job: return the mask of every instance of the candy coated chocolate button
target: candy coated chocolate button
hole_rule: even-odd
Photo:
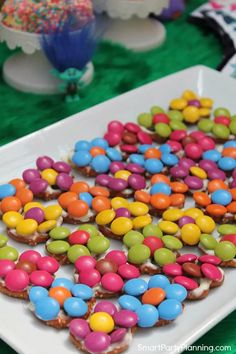
[[[182,264],[186,262],[194,262],[197,258],[198,257],[194,254],[186,254],[179,256],[176,260],[177,263]]]
[[[118,268],[118,267],[115,263],[110,260],[106,259],[101,259],[99,260],[98,260],[95,267],[102,275],[108,273],[113,272],[111,273],[116,273]]]
[[[114,314],[114,320],[116,324],[116,325],[127,328],[131,328],[135,326],[136,325],[138,321],[138,317],[136,313],[132,311],[123,309]]]
[[[221,271],[216,266],[212,264],[205,263],[201,265],[201,270],[205,277],[206,277],[214,281],[218,281],[222,280],[223,277]]]
[[[194,263],[187,262],[182,265],[182,268],[187,275],[198,278],[202,276],[201,271],[201,270],[200,266]]]
[[[178,276],[174,278],[174,283],[175,283],[179,284],[183,286],[188,290],[193,290],[199,287],[198,283],[196,281],[190,278],[183,276]]]
[[[172,264],[167,264],[163,266],[163,272],[168,276],[177,276],[182,275],[182,267],[178,264],[174,263]]]
[[[103,312],[107,313],[112,316],[117,312],[117,308],[116,307],[113,303],[109,301],[103,300],[96,304],[95,309],[94,307],[94,312]]]
[[[18,262],[15,267],[17,269],[21,269],[25,271],[25,272],[29,274],[36,270],[37,268],[35,264],[29,261],[25,260],[26,261],[18,261]]]
[[[203,263],[207,263],[215,265],[219,265],[221,263],[221,259],[219,257],[212,255],[203,255],[199,257],[199,261]]]
[[[110,336],[105,333],[101,332],[91,332],[86,335],[84,343],[85,347],[89,352],[94,353],[101,353],[107,350],[110,344],[111,340]]]

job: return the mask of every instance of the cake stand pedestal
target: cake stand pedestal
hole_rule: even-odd
[[[0,23],[0,38],[1,42],[5,41],[11,50],[15,49],[19,47],[23,51],[13,55],[6,60],[3,66],[3,76],[5,81],[14,88],[21,91],[39,94],[54,94],[61,93],[59,88],[63,81],[56,77],[51,73],[52,67],[40,47],[40,35],[26,32],[18,31],[7,27]],[[87,86],[92,81],[94,73],[94,68],[92,63],[88,63],[88,68],[82,79]]]
[[[93,0],[95,12],[101,15],[101,20],[107,23],[107,31],[105,32],[104,39],[119,43],[130,49],[137,51],[145,51],[159,46],[164,42],[166,35],[165,28],[159,21],[149,18],[150,12],[156,15],[160,15],[163,9],[168,7],[169,3],[169,0]]]

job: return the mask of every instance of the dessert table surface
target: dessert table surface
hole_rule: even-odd
[[[167,40],[161,47],[148,52],[140,53],[133,53],[119,46],[104,41],[100,46],[93,60],[96,72],[93,83],[81,92],[81,102],[65,103],[60,95],[47,96],[26,94],[15,90],[5,84],[1,74],[0,79],[0,115],[1,119],[0,140],[0,145],[10,142],[18,138],[62,119],[80,111],[137,87],[172,73],[200,63],[215,69],[223,60],[223,47],[220,41],[212,32],[194,25],[186,21],[189,13],[195,8],[202,4],[203,0],[191,0],[187,6],[187,10],[184,15],[174,21],[166,23]],[[236,315],[236,310],[196,342],[195,345],[216,346],[231,346],[231,353],[236,353],[235,329]],[[1,72],[4,60],[12,54],[5,45],[0,44],[0,60]],[[0,340],[0,354],[15,354],[14,350]],[[195,353],[210,353],[209,349],[200,351],[190,350]],[[229,350],[221,350],[220,353],[229,353]]]

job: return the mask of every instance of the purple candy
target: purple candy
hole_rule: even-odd
[[[192,218],[188,216],[184,216],[180,218],[178,222],[179,227],[182,228],[185,224],[194,223],[195,223],[195,220]]]
[[[34,207],[30,209],[25,213],[24,218],[25,219],[32,219],[36,220],[38,224],[42,223],[44,220],[44,213],[42,209],[37,207]]]
[[[97,176],[95,182],[95,184],[98,184],[102,186],[106,186],[110,183],[108,182],[113,178],[110,176],[105,174],[101,174]]]
[[[28,169],[24,171],[22,176],[25,182],[27,183],[31,183],[33,180],[38,179],[41,177],[39,171],[36,169]]]
[[[69,327],[69,329],[71,334],[78,339],[84,339],[91,331],[90,329],[87,321],[83,319],[74,319],[70,322]]]
[[[86,335],[84,342],[85,347],[89,352],[96,353],[101,353],[107,350],[110,345],[111,341],[111,340],[110,336],[105,333],[101,332],[92,332]]]
[[[170,170],[171,175],[176,178],[183,178],[187,176],[188,175],[188,171],[185,167],[181,166],[177,166],[179,165],[172,167]]]
[[[137,174],[133,174],[128,177],[128,183],[132,189],[133,188],[135,190],[140,190],[145,188],[146,186],[146,181],[144,177],[140,175]]]
[[[194,190],[198,190],[202,188],[203,188],[203,182],[199,177],[193,176],[188,176],[184,179],[184,183],[188,185],[189,188]]]
[[[116,209],[116,217],[125,217],[130,218],[131,214],[129,210],[126,208],[120,208]]]
[[[115,330],[111,333],[110,338],[111,336],[111,343],[114,343],[121,342],[124,338],[127,333],[127,330],[124,328],[120,328]]]
[[[132,311],[128,310],[121,310],[114,315],[114,320],[116,324],[116,325],[121,326],[126,328],[130,328],[136,325],[138,320],[138,317],[136,313]]]
[[[121,191],[125,190],[128,186],[128,182],[126,180],[119,178],[113,178],[109,181],[108,185],[108,189],[109,188],[112,190],[117,191]]]
[[[39,157],[36,161],[36,164],[38,168],[38,169],[42,170],[50,168],[52,168],[54,162],[53,159],[47,156],[43,156]]]
[[[102,301],[101,301],[97,304],[96,305],[94,309],[94,312],[105,312],[111,315],[112,316],[114,316],[115,313],[117,313],[117,309],[115,305],[112,302],[104,300]]]
[[[188,170],[193,166],[197,165],[196,164],[192,159],[186,158],[182,158],[179,162],[179,166]]]
[[[68,191],[73,183],[73,178],[69,175],[66,173],[62,173],[64,172],[60,173],[59,173],[56,178],[56,183],[59,188],[63,191]]]
[[[125,163],[116,161],[115,161],[111,163],[109,168],[111,173],[114,174],[118,171],[124,169],[125,169]]]
[[[199,100],[195,99],[191,100],[189,100],[188,103],[189,106],[194,106],[198,108],[202,107],[201,106],[201,104]]]
[[[236,169],[234,169],[232,173],[233,180],[234,179],[236,179]]]
[[[68,173],[66,174],[70,173],[71,170],[71,166],[67,163],[63,161],[56,161],[58,162],[54,162],[52,168],[58,172],[60,173],[64,172],[62,173]]]
[[[225,172],[219,169],[211,169],[213,170],[209,170],[208,173],[207,171],[208,177],[210,180],[217,179],[226,180],[226,176]]]
[[[37,195],[43,192],[47,189],[48,185],[48,182],[46,180],[39,178],[34,180],[30,183],[29,188],[33,193],[35,195]]]
[[[217,167],[216,163],[214,161],[210,160],[201,160],[199,163],[199,167],[203,169],[208,172],[209,170],[216,169]]]
[[[126,167],[126,169],[132,173],[139,174],[140,174],[144,173],[145,169],[141,166],[137,164],[133,163],[128,163]]]
[[[230,184],[230,188],[236,188],[236,179],[234,179]]]

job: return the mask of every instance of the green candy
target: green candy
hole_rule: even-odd
[[[215,251],[215,255],[219,257],[222,261],[228,261],[233,260],[236,254],[236,248],[233,243],[232,243],[228,241],[223,241],[219,243],[218,243],[214,250]]]
[[[157,249],[154,253],[154,257],[155,261],[159,266],[163,266],[167,264],[175,263],[176,259],[176,255],[170,250],[165,248],[159,248],[161,249]]]
[[[229,137],[230,133],[230,131],[228,127],[222,124],[214,124],[213,128],[212,129],[213,134],[217,137],[223,139],[227,139]]]
[[[236,119],[236,114],[231,116],[231,121],[235,121]]]
[[[174,110],[169,110],[167,114],[170,119],[174,121],[183,121],[184,118],[182,113],[180,111]]]
[[[132,231],[132,230],[130,231],[124,235],[123,239],[123,243],[129,248],[137,244],[142,244],[144,237],[141,233],[137,231]]]
[[[84,225],[80,225],[78,228],[78,230],[80,230],[87,231],[90,235],[90,237],[93,237],[99,235],[99,231],[98,230],[94,225],[88,224],[82,224]]]
[[[172,130],[187,130],[187,129],[186,125],[182,122],[174,120],[170,122],[170,126]]]
[[[141,264],[147,261],[151,254],[150,250],[146,245],[140,244],[136,244],[129,249],[128,254],[128,261],[134,264]]]
[[[49,253],[58,255],[66,253],[70,247],[70,245],[69,243],[65,241],[57,240],[58,241],[53,241],[47,244],[47,250]]]
[[[149,224],[144,227],[142,233],[143,231],[143,235],[145,238],[149,236],[155,236],[159,238],[162,238],[163,234],[161,230],[158,226],[153,224]]]
[[[198,129],[206,133],[212,132],[211,131],[214,125],[214,122],[212,120],[208,119],[201,119],[198,123]]]
[[[156,132],[159,136],[167,138],[171,134],[171,130],[168,124],[163,123],[159,123],[155,125],[155,130]]]
[[[151,128],[153,124],[153,118],[151,114],[149,113],[143,113],[139,115],[137,119],[139,124],[142,126],[144,126],[146,128]]]
[[[6,245],[8,241],[8,237],[6,235],[2,234],[0,234],[0,247],[2,247]]]
[[[234,234],[236,233],[236,227],[235,225],[227,224],[223,224],[225,225],[220,225],[217,230],[218,230],[218,231],[221,235]]]
[[[61,226],[57,227],[56,227],[49,232],[49,234],[52,239],[61,240],[66,239],[70,234],[71,233],[69,229],[65,227]]]
[[[0,259],[5,259],[15,261],[17,260],[19,255],[18,251],[14,248],[10,246],[5,246],[1,248],[0,249]]]
[[[89,240],[87,244],[88,249],[92,252],[98,254],[104,253],[105,251],[109,249],[110,245],[110,240],[103,236],[95,236],[90,239]]]
[[[161,107],[157,106],[153,106],[152,108],[151,106],[151,113],[153,116],[160,113],[165,113],[165,112]]]
[[[215,249],[215,247],[216,247],[218,243],[215,238],[211,235],[207,234],[201,234],[200,238],[200,242],[202,246],[206,249],[211,250]]]
[[[176,237],[170,235],[166,235],[162,237],[162,241],[164,242],[165,247],[171,250],[178,250],[182,248],[183,247],[183,243]]]
[[[236,120],[234,120],[230,123],[229,127],[230,131],[232,134],[236,134]]]
[[[84,256],[89,256],[90,254],[90,253],[87,247],[83,245],[73,245],[73,246],[69,248],[67,252],[67,256],[68,258],[71,263],[75,263],[75,262],[79,257]]]
[[[228,109],[226,108],[220,107],[216,109],[215,109],[213,114],[214,114],[215,117],[222,116],[232,117],[231,116],[231,115]]]

